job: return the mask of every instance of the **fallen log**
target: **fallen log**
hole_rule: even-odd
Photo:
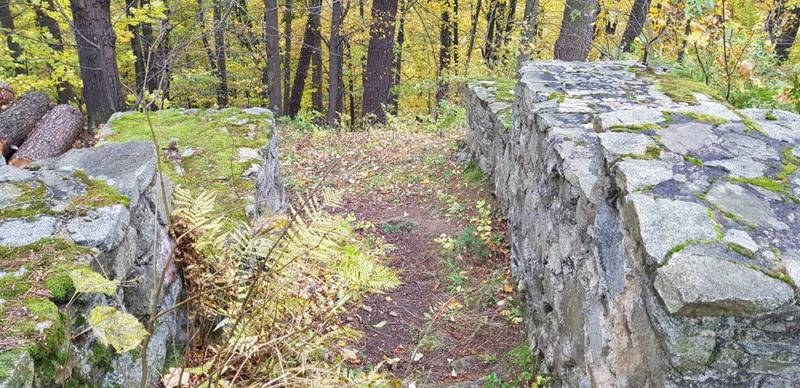
[[[58,105],[47,113],[36,125],[28,138],[14,155],[9,164],[18,167],[24,167],[35,161],[59,156],[70,149],[81,134],[84,128],[83,115],[74,107],[67,105]]]
[[[10,156],[15,148],[20,146],[25,140],[33,129],[36,124],[50,109],[50,99],[46,94],[39,92],[28,92],[16,101],[7,109],[0,113],[0,152],[6,157]]]
[[[14,91],[8,83],[0,82],[0,112],[4,110],[14,101],[15,95]]]

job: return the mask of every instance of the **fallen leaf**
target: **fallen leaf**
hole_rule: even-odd
[[[165,388],[172,388],[179,387],[188,386],[190,382],[191,376],[185,369],[179,368],[170,368],[168,373],[167,373],[162,376],[161,382]]]
[[[416,362],[420,361],[423,357],[423,354],[419,352],[413,352],[412,355],[411,360],[412,358],[412,362]]]
[[[354,350],[347,348],[343,348],[339,350],[345,361],[346,361],[352,364],[356,364],[360,363],[357,352]]]
[[[374,325],[372,326],[376,328],[381,328],[385,326],[386,325],[386,321],[384,320],[385,321],[380,321],[380,322]]]

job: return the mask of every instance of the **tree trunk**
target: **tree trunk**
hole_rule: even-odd
[[[390,98],[388,106],[392,114],[397,114],[399,110],[399,92],[397,89],[401,81],[402,59],[403,48],[405,39],[405,22],[407,10],[405,7],[405,0],[401,0],[399,7],[400,7],[398,25],[398,29],[396,41],[396,47],[394,51],[393,65],[392,84]]]
[[[459,4],[458,0],[453,0],[453,15],[451,25],[452,33],[451,31],[452,40],[451,44],[453,48],[452,53],[452,61],[455,66],[454,68],[457,74],[458,70],[459,54],[458,50],[459,46],[459,23],[458,25],[459,17]]]
[[[228,90],[226,60],[226,47],[224,31],[225,22],[223,16],[222,0],[214,0],[213,13],[213,21],[214,19],[213,31],[215,50],[215,56],[218,84],[216,89],[217,99],[217,104],[220,108],[224,108],[228,106]]]
[[[343,20],[343,9],[341,0],[332,0],[331,29],[329,43],[329,76],[328,107],[326,121],[329,126],[336,126],[342,111],[343,77],[342,79],[343,65],[343,46],[340,34]]]
[[[555,45],[554,55],[555,59],[570,61],[586,61],[592,46],[592,38],[598,10],[598,0],[566,0],[565,9],[560,32],[558,39]]]
[[[623,35],[621,45],[624,52],[631,53],[634,40],[640,36],[648,17],[651,0],[635,0]]]
[[[397,10],[397,0],[373,0],[371,15],[370,35],[364,81],[363,112],[364,116],[371,115],[376,122],[384,123],[386,119],[384,107],[388,105],[392,82],[392,68],[395,21]]]
[[[476,5],[475,11],[472,17],[469,35],[468,38],[468,44],[466,56],[466,64],[469,65],[472,53],[474,47],[474,43],[477,29],[477,25],[482,3],[482,0],[477,0]]]
[[[320,10],[319,7],[315,14],[317,29],[317,37],[314,41],[317,47],[312,47],[312,83],[313,87],[312,94],[312,108],[314,112],[320,113],[324,112],[323,101],[323,72],[321,46]]]
[[[800,5],[788,7],[782,17],[781,25],[776,36],[775,53],[778,60],[782,62],[788,59],[791,50],[794,44],[800,25]]]
[[[319,15],[321,4],[321,0],[312,0],[309,10],[309,14],[305,28],[304,35],[292,88],[290,101],[287,113],[290,117],[295,117],[299,111],[302,100],[302,95],[305,88],[305,82],[308,70],[315,52],[319,50],[320,43],[319,20]]]
[[[36,4],[29,2],[35,11],[37,27],[45,28],[50,34],[52,39],[48,42],[48,46],[57,53],[63,53],[64,49],[64,42],[60,27],[57,21],[51,17],[46,11],[54,11],[55,7],[52,0],[47,0]],[[74,99],[75,95],[73,87],[69,82],[61,81],[56,85],[58,100],[59,103],[64,104]],[[46,10],[41,7],[47,6]]]
[[[13,156],[9,164],[19,167],[24,167],[35,161],[59,156],[70,149],[83,131],[83,118],[81,112],[68,105],[58,105],[43,116],[19,149]]]
[[[776,35],[781,24],[785,9],[785,0],[775,0],[773,6],[767,16],[765,24],[765,31],[767,32],[770,43],[774,45],[776,42]]]
[[[19,63],[19,59],[22,54],[22,47],[14,40],[12,36],[15,32],[14,20],[10,10],[10,4],[9,0],[0,0],[0,26],[5,34],[8,48],[11,52],[12,59],[15,64],[15,74],[25,74],[25,68]]]
[[[539,0],[526,0],[523,16],[524,29],[523,34],[523,45],[520,59],[520,63],[530,59],[532,52],[532,45],[534,41],[535,35],[536,37],[539,8]]]
[[[161,22],[161,33],[159,37],[158,48],[154,63],[154,72],[153,77],[157,82],[157,88],[162,91],[162,99],[160,108],[163,108],[163,104],[165,100],[169,99],[170,82],[171,78],[170,51],[171,50],[169,37],[173,27],[170,21],[172,15],[168,6],[167,11],[164,19]]]
[[[83,96],[87,109],[90,126],[94,127],[105,123],[113,113],[125,109],[125,98],[119,76],[116,60],[115,43],[116,37],[111,24],[110,13],[110,0],[70,0],[72,10],[77,47],[83,85]]]
[[[14,102],[15,94],[10,84],[4,82],[0,82],[0,112],[4,111],[8,106]]]
[[[277,115],[281,115],[282,98],[281,93],[281,61],[279,35],[277,0],[264,0],[265,11],[264,20],[264,33],[267,50],[267,63],[265,67],[265,73],[267,93],[269,101],[269,107]]]
[[[209,67],[213,73],[214,72],[216,77],[216,62],[212,48],[210,42],[208,38],[208,32],[206,28],[205,19],[206,19],[205,8],[203,0],[198,0],[198,10],[197,17],[198,26],[200,30],[200,35],[203,46],[207,57],[209,62]]]
[[[290,102],[291,68],[292,38],[293,1],[294,0],[286,0],[286,9],[284,15],[284,43],[283,66],[283,97],[284,99],[282,112],[286,113],[289,109]]]
[[[440,36],[439,59],[437,73],[438,78],[437,86],[436,101],[437,109],[440,102],[447,96],[448,86],[446,79],[446,73],[450,65],[451,51],[451,30],[452,26],[448,9],[449,7],[449,2],[445,1],[444,7],[441,15],[440,24]]]
[[[25,140],[33,129],[37,122],[47,113],[50,108],[50,99],[46,94],[39,92],[28,92],[16,101],[6,110],[0,113],[0,152],[6,157],[10,156],[15,147],[19,147]]]

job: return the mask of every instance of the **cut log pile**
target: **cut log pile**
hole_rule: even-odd
[[[55,105],[46,94],[34,91],[26,93],[14,101],[15,93],[8,84],[0,83],[0,150],[4,159],[14,166],[21,167],[27,166],[33,162],[58,156],[69,150],[80,137],[84,130],[84,119],[80,111],[70,105]]]

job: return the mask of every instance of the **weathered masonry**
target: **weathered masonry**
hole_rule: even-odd
[[[652,73],[628,62],[575,63],[559,62],[533,62],[523,65],[513,94],[496,81],[475,82],[467,87],[468,121],[466,141],[480,167],[492,177],[498,197],[507,208],[514,270],[526,298],[528,333],[533,346],[544,357],[544,367],[566,386],[792,386],[800,383],[800,310],[797,285],[800,278],[800,115],[776,110],[736,110],[692,90],[693,84]]]

